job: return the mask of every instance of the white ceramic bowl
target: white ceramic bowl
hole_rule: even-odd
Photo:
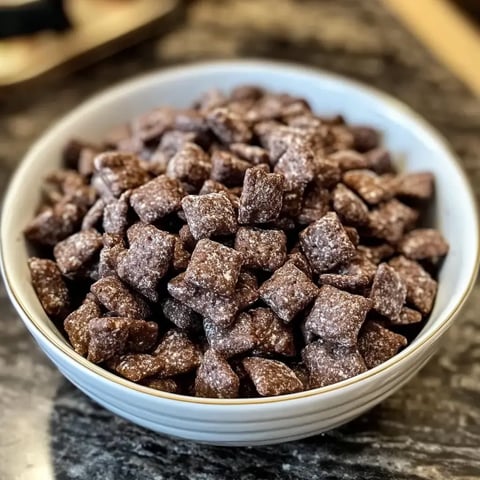
[[[475,203],[469,185],[454,156],[439,135],[417,115],[399,102],[379,92],[336,75],[294,66],[261,61],[232,61],[207,63],[169,69],[138,78],[104,92],[73,111],[45,134],[29,151],[12,180],[5,198],[0,232],[2,268],[7,290],[22,320],[42,349],[68,379],[86,394],[106,408],[133,422],[158,432],[203,442],[226,445],[248,445],[276,443],[310,436],[345,423],[379,403],[409,380],[434,355],[439,341],[458,313],[474,283],[479,259],[479,238]],[[97,141],[108,128],[160,104],[186,106],[201,93],[213,87],[228,89],[242,83],[259,84],[268,88],[306,97],[316,112],[323,114],[342,113],[349,121],[373,125],[383,131],[385,144],[397,155],[406,171],[431,170],[436,178],[435,224],[449,241],[451,248],[440,274],[438,296],[431,317],[419,336],[403,351],[385,363],[361,375],[331,386],[276,398],[225,400],[195,398],[160,392],[131,383],[104,370],[76,354],[45,314],[31,286],[27,266],[27,249],[21,231],[33,214],[39,200],[41,178],[60,164],[60,152],[66,141],[73,136]]]

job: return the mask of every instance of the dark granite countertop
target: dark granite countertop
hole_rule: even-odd
[[[372,411],[342,428],[302,441],[270,447],[226,449],[173,440],[136,427],[97,406],[62,378],[33,342],[10,305],[2,288],[0,292],[1,331],[0,338],[0,479],[86,479],[90,480],[157,479],[334,479],[480,479],[480,321],[477,316],[480,303],[480,288],[478,284],[465,309],[446,337],[442,350],[413,381]],[[9,175],[35,137],[41,134],[51,123],[93,93],[125,78],[167,65],[201,59],[254,56],[290,60],[333,70],[390,92],[420,112],[446,136],[462,160],[478,196],[480,190],[480,102],[412,37],[376,0],[320,0],[302,1],[253,0],[205,1],[189,4],[185,17],[152,40],[40,89],[8,97],[0,106],[0,187],[3,191]]]

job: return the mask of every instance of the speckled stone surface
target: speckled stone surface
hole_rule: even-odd
[[[478,284],[461,316],[446,337],[443,348],[413,381],[372,411],[348,425],[331,432],[302,441],[270,447],[231,449],[205,446],[165,438],[125,422],[95,404],[65,381],[37,348],[10,305],[2,288],[0,292],[0,479],[86,479],[90,480],[163,479],[190,480],[235,479],[380,479],[480,479],[480,322],[478,315],[480,288]],[[3,191],[9,175],[32,141],[54,121],[97,90],[134,75],[170,64],[208,58],[253,56],[291,60],[336,71],[388,91],[412,106],[442,131],[461,158],[478,196],[480,189],[480,104],[457,79],[433,60],[428,52],[375,0],[280,1],[276,0],[209,0],[190,4],[184,18],[165,35],[126,51],[110,59],[42,88],[7,97],[0,106],[0,187]]]

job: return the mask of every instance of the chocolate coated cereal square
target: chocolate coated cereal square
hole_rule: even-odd
[[[385,263],[381,263],[378,267],[376,274],[373,281],[370,297],[373,302],[373,308],[382,315],[394,321],[398,318],[403,305],[406,299],[407,289],[401,277],[392,267]]]
[[[205,152],[197,145],[188,141],[173,157],[168,164],[167,169],[167,176],[178,180],[184,183],[191,185],[196,188],[200,188],[204,181],[209,178],[211,169],[211,163],[209,158]]]
[[[445,239],[439,231],[429,228],[418,229],[413,230],[405,235],[401,240],[398,247],[400,252],[407,257],[414,260],[427,260],[425,259],[435,260],[446,255],[448,253],[449,247]]]

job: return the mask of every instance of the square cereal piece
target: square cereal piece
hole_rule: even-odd
[[[317,167],[316,182],[324,188],[331,188],[335,186],[341,179],[341,171],[337,161],[328,158],[322,158],[317,161]]]
[[[247,312],[251,317],[255,336],[257,341],[254,350],[262,355],[276,354],[288,356],[294,356],[296,352],[293,331],[291,327],[287,325],[269,308],[257,308]]]
[[[418,200],[427,200],[432,197],[434,186],[434,175],[430,172],[413,172],[399,175],[396,180],[396,195]]]
[[[94,229],[83,230],[68,237],[55,245],[53,252],[58,267],[64,276],[73,278],[76,274],[81,273],[87,268],[89,263],[100,250],[103,246],[102,235]]]
[[[330,285],[341,290],[344,290],[356,292],[361,292],[364,288],[368,286],[370,282],[370,278],[364,274],[358,274],[329,273],[325,274],[320,274],[318,280],[319,284],[324,285]]]
[[[255,228],[240,227],[236,234],[235,243],[235,249],[243,254],[244,262],[244,267],[269,271],[274,271],[281,267],[286,261],[286,244],[287,240],[284,232],[280,230],[267,230]]]
[[[407,291],[406,286],[401,277],[392,267],[385,263],[381,263],[378,267],[377,272],[374,278],[370,294],[373,304],[373,309],[394,322],[399,316],[406,299]]]
[[[253,320],[249,313],[244,312],[239,314],[235,321],[230,327],[224,328],[220,327],[217,323],[206,317],[203,323],[205,333],[209,346],[226,358],[229,358],[249,351],[256,347],[257,341]]]
[[[129,199],[132,192],[128,189],[126,192],[122,193],[118,199],[114,199],[106,203],[103,213],[103,228],[106,233],[113,234],[124,235],[128,227],[129,219],[128,220],[129,204]]]
[[[328,157],[337,163],[341,171],[346,172],[344,171],[352,170],[365,169],[369,167],[369,163],[365,156],[354,150],[346,149],[337,151]]]
[[[280,361],[267,359],[256,357],[250,357],[243,360],[243,365],[253,382],[258,393],[262,396],[274,396],[298,392],[304,389],[303,384],[293,371]]]
[[[304,255],[300,251],[292,249],[292,251],[288,254],[287,258],[287,262],[291,263],[294,265],[306,274],[308,278],[312,278],[313,274],[312,270],[308,261]]]
[[[88,328],[88,339],[89,337],[87,359],[92,362],[98,364],[124,352],[126,347],[129,333],[129,329],[128,324],[124,322],[122,318],[108,317],[103,318],[94,318],[89,321]]]
[[[94,228],[98,228],[101,223],[103,217],[103,213],[105,205],[105,203],[102,199],[98,199],[90,208],[85,215],[82,221],[81,228],[83,230]]]
[[[293,181],[306,184],[314,179],[316,172],[316,160],[314,152],[308,143],[304,140],[296,140],[290,144],[286,151],[279,159],[274,170],[277,173],[283,174],[287,180]]]
[[[339,183],[336,187],[332,195],[333,207],[336,212],[342,220],[344,222],[351,225],[359,226],[368,224],[369,218],[369,212],[368,208],[362,200],[353,192],[341,183]]]
[[[190,283],[185,280],[185,272],[181,274],[169,281],[167,288],[170,295],[179,301],[190,307],[193,310],[203,316],[209,318],[222,327],[227,327],[232,324],[239,309],[239,301],[235,296],[227,297],[218,295],[211,291],[200,288]]]
[[[386,243],[374,246],[358,245],[358,251],[366,258],[372,263],[377,265],[390,257],[395,253],[395,249],[390,245]]]
[[[177,152],[181,150],[186,143],[195,143],[196,137],[195,133],[191,132],[184,132],[176,130],[170,130],[163,134],[159,145],[157,151],[161,152],[165,155],[168,160],[172,158]]]
[[[422,321],[422,314],[418,311],[414,309],[404,306],[401,311],[399,317],[394,321],[389,322],[393,325],[408,325],[418,323]]]
[[[299,313],[305,309],[318,293],[318,289],[312,281],[300,270],[291,263],[287,263],[275,272],[272,277],[262,284],[259,290],[260,296],[265,303],[285,322],[290,322]]]
[[[177,131],[191,133],[195,133],[195,140],[208,130],[208,126],[204,115],[200,112],[194,109],[184,109],[182,110],[176,110],[174,113],[174,125]]]
[[[154,377],[147,378],[142,381],[142,385],[146,386],[153,389],[165,392],[173,393],[177,394],[181,394],[182,391],[181,386],[178,382],[173,379],[169,378],[164,379],[158,378]]]
[[[83,356],[87,354],[88,350],[89,336],[88,326],[91,319],[101,317],[101,309],[100,305],[93,294],[88,293],[81,305],[67,316],[64,321],[64,328],[68,336],[70,342],[76,352]]]
[[[133,154],[114,151],[102,153],[94,158],[95,171],[115,198],[120,196],[122,192],[139,186],[149,181],[150,175],[141,166],[139,159]]]
[[[143,353],[151,351],[157,343],[158,335],[158,323],[151,321],[147,321],[139,319],[123,318],[116,317],[117,321],[121,320],[128,325],[128,337],[126,347],[126,351],[134,353]]]
[[[153,353],[154,356],[159,360],[162,365],[161,371],[159,372],[161,377],[169,377],[189,372],[196,369],[200,364],[202,360],[202,354],[198,346],[191,341],[185,333],[172,329],[167,332]]]
[[[382,147],[377,147],[365,153],[364,155],[368,162],[368,168],[379,174],[393,173],[395,171],[390,153],[386,149]]]
[[[269,156],[267,151],[263,148],[258,146],[241,143],[233,143],[229,145],[230,151],[239,157],[245,160],[254,165],[265,164],[269,164]]]
[[[163,366],[161,359],[146,353],[129,353],[127,354],[111,358],[107,361],[108,367],[123,377],[134,382],[138,382],[157,374],[160,372]]]
[[[159,107],[135,117],[131,123],[132,132],[141,142],[145,143],[158,141],[163,134],[173,126],[173,118],[174,114],[172,109],[169,107]]]
[[[210,110],[206,115],[207,123],[217,138],[224,144],[239,143],[248,143],[252,136],[252,132],[248,124],[241,115],[227,108],[220,107]]]
[[[204,354],[200,367],[198,368],[195,380],[195,396],[209,398],[238,398],[240,382],[239,378],[224,358],[215,350],[209,349]]]
[[[128,231],[129,241],[130,245],[128,249],[121,253],[117,261],[117,274],[121,279],[152,302],[157,302],[159,297],[158,288],[160,280],[165,276],[171,264],[173,256],[175,241],[175,237],[168,233],[160,230],[152,225],[139,223],[133,225]]]
[[[402,237],[404,232],[415,224],[418,218],[418,212],[395,199],[392,199],[370,212],[369,228],[372,235],[377,238],[385,240],[391,243],[397,243]]]
[[[181,184],[178,180],[170,178],[165,175],[161,175],[132,191],[130,198],[130,203],[134,210],[142,221],[148,223],[153,223],[170,214],[181,209],[181,199],[185,196],[185,192]]]
[[[299,215],[302,209],[303,201],[303,196],[305,191],[306,185],[303,183],[292,181],[285,180],[284,190],[282,204],[281,216],[285,216],[294,218]]]
[[[388,187],[388,185],[381,176],[370,170],[350,170],[343,174],[343,182],[349,187],[359,194],[366,202],[373,205],[389,199],[393,196],[393,192]]]
[[[98,272],[99,278],[107,276],[116,275],[118,260],[125,249],[125,242],[121,236],[110,234],[103,234],[103,247],[100,251],[99,257]]]
[[[380,135],[378,131],[370,127],[361,125],[349,127],[349,131],[353,136],[353,148],[360,152],[366,152],[375,148],[379,146],[380,140]]]
[[[303,208],[308,208],[325,211],[325,214],[330,208],[331,194],[329,190],[323,186],[320,182],[316,180],[309,184],[305,191],[303,203]]]
[[[346,263],[341,265],[337,269],[337,273],[344,275],[350,276],[361,277],[366,276],[368,279],[368,284],[370,285],[376,273],[377,267],[374,263],[372,263],[366,255],[361,251],[357,250],[355,256]]]
[[[407,339],[403,336],[393,332],[382,326],[378,323],[373,321],[367,321],[362,328],[358,341],[358,348],[365,361],[367,368],[371,369],[383,363],[398,353],[399,350],[407,345]]]
[[[232,295],[235,291],[235,289],[243,262],[243,255],[235,250],[208,239],[201,239],[197,244],[193,253],[185,275],[185,280],[201,288],[207,289],[218,295]]]
[[[180,329],[188,332],[191,331],[195,332],[201,330],[202,326],[202,319],[200,315],[192,310],[191,308],[175,299],[171,298],[166,298],[162,304],[162,312],[166,319],[171,322]]]
[[[75,232],[81,224],[83,216],[85,212],[84,208],[74,203],[61,201],[50,207],[45,209],[29,222],[24,231],[25,236],[28,240],[40,245],[53,246]]]
[[[204,181],[209,178],[211,169],[211,163],[207,154],[197,145],[188,141],[172,158],[168,164],[167,169],[167,176],[178,180],[181,182],[191,185],[196,188],[200,188]]]
[[[211,179],[222,183],[227,186],[233,187],[234,186],[242,185],[246,170],[251,168],[251,164],[237,157],[233,154],[225,151],[215,150],[211,157],[212,166],[211,173]]]
[[[443,257],[448,253],[449,245],[441,233],[437,230],[428,228],[419,229],[413,230],[404,236],[399,243],[398,250],[407,257],[413,260],[430,260],[435,261],[441,257]]]
[[[232,204],[233,208],[238,211],[239,203],[239,196],[236,194],[234,188],[230,189],[226,187],[221,183],[210,179],[205,181],[200,190],[198,194],[203,195],[211,193],[222,193],[226,194]]]
[[[234,234],[237,230],[238,226],[234,209],[228,197],[223,193],[213,193],[209,194],[196,196],[192,195],[183,198],[182,205],[191,233],[196,240],[217,236]]]
[[[268,173],[258,166],[247,170],[244,180],[243,189],[240,199],[239,213],[238,218],[240,223],[245,224],[249,224],[266,223],[277,219],[281,211],[283,195],[284,179],[282,175],[274,173]]]
[[[299,234],[301,248],[313,269],[318,273],[329,270],[342,263],[346,263],[355,256],[355,248],[344,229],[337,215],[333,212],[329,212],[320,219],[310,225]]]
[[[151,312],[147,302],[138,295],[133,292],[116,276],[105,276],[90,286],[91,291],[102,305],[109,311],[114,312],[120,316],[139,319],[144,319],[150,316]]]
[[[369,299],[343,291],[329,285],[323,285],[320,289],[319,293],[312,309],[306,319],[305,328],[329,342],[349,347],[356,345],[358,334],[367,314],[372,307],[372,303]]]
[[[259,297],[258,286],[257,278],[252,273],[248,272],[241,272],[238,280],[235,293],[235,297],[238,301],[239,309],[241,310],[246,308],[257,301]]]
[[[69,291],[65,283],[60,270],[55,262],[51,260],[32,257],[28,259],[28,264],[30,272],[32,285],[44,310],[50,317],[57,318],[64,318],[68,312],[70,305],[70,296]]]
[[[330,344],[322,340],[318,340],[307,345],[302,352],[302,358],[309,372],[309,382],[310,388],[318,388],[333,384],[342,381],[360,374],[367,370],[364,360],[356,347],[347,347],[334,344]]]
[[[406,286],[407,292],[406,298],[408,302],[417,308],[423,315],[427,315],[431,312],[436,294],[437,290],[437,283],[423,267],[415,261],[410,260],[402,256],[398,256],[389,261],[389,265],[399,274]]]

